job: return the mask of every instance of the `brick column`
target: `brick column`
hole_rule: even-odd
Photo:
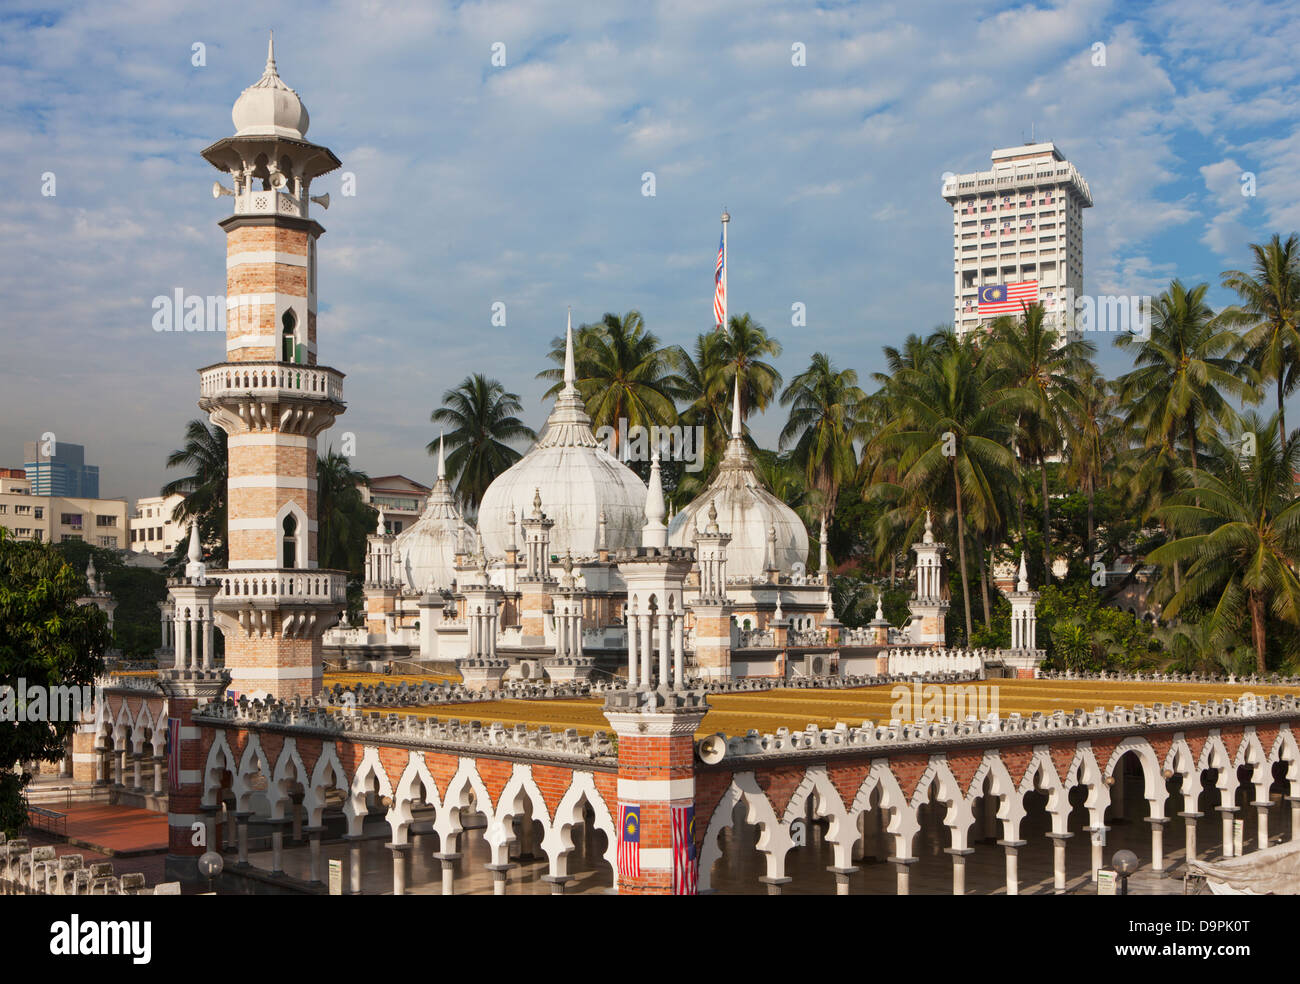
[[[159,672],[159,684],[168,699],[170,740],[179,742],[178,754],[172,753],[172,762],[179,761],[179,770],[169,770],[169,801],[168,811],[169,845],[164,867],[168,880],[200,882],[196,859],[208,849],[217,850],[217,845],[195,845],[193,824],[205,822],[201,806],[203,758],[200,729],[194,725],[192,718],[197,706],[222,695],[231,678],[223,671],[187,670],[174,669]]]
[[[690,692],[635,691],[614,693],[608,696],[605,713],[619,739],[618,807],[616,822],[623,812],[622,807],[634,808],[639,814],[639,876],[626,877],[620,872],[618,883],[620,893],[638,895],[674,895],[672,808],[694,808],[695,790],[694,737],[708,708],[702,695]]]

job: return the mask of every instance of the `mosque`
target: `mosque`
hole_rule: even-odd
[[[213,189],[235,205],[225,219],[228,309],[225,360],[200,369],[199,405],[228,435],[228,566],[208,570],[193,530],[185,575],[170,580],[157,670],[113,669],[72,741],[66,765],[76,781],[168,811],[168,876],[193,884],[210,865],[278,890],[309,892],[335,892],[363,893],[456,892],[456,880],[502,895],[518,889],[684,895],[745,890],[737,871],[766,891],[910,892],[913,883],[968,894],[967,864],[980,890],[1019,894],[1022,878],[1057,893],[1098,882],[1111,825],[1165,871],[1167,825],[1190,865],[1220,835],[1224,859],[1243,854],[1243,816],[1255,815],[1252,857],[1277,852],[1269,816],[1289,809],[1292,843],[1300,838],[1300,705],[1288,681],[1227,682],[1157,676],[1045,679],[1024,560],[1012,591],[1012,645],[996,652],[947,648],[944,550],[926,517],[906,626],[891,626],[882,616],[851,630],[835,618],[823,545],[817,575],[806,573],[810,539],[797,514],[762,485],[746,446],[735,392],[726,454],[706,491],[668,521],[657,457],[646,484],[599,445],[577,389],[571,324],[566,333],[564,384],[537,443],[487,489],[474,526],[456,506],[441,447],[425,514],[395,537],[378,528],[367,542],[364,627],[335,628],[346,605],[346,572],[321,569],[317,559],[316,440],[345,409],[342,372],[318,362],[316,248],[324,229],[311,215],[311,181],[341,166],[331,150],[307,140],[308,112],[280,77],[270,48],[263,75],[237,99],[234,132],[202,152],[230,183]],[[10,884],[133,893],[144,878],[98,873],[20,840],[0,845],[0,891]],[[924,681],[1002,687],[1005,714],[910,713],[893,708],[891,685]],[[327,657],[361,669],[396,660],[454,667],[444,681],[414,674],[392,687],[373,674],[322,676]],[[113,610],[92,569],[83,603]]]

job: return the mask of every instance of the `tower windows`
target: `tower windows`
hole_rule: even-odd
[[[282,539],[282,568],[291,569],[297,567],[297,540],[296,535],[298,523],[296,516],[290,514],[285,516],[282,527],[283,534]]]

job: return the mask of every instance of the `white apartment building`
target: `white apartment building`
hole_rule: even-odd
[[[29,479],[17,477],[18,469],[0,469],[4,474],[0,476],[0,524],[6,527],[14,538],[55,543],[71,540],[83,540],[99,547],[122,549],[126,547],[127,527],[127,505],[125,500],[33,495]]]
[[[386,531],[391,534],[399,534],[414,524],[424,511],[431,489],[414,480],[402,475],[387,475],[371,479],[368,486],[363,483],[357,485],[363,501],[374,508],[383,510]]]
[[[130,521],[130,537],[129,548],[135,552],[146,552],[168,558],[174,552],[177,542],[188,535],[188,526],[175,522],[172,518],[174,509],[185,498],[177,493],[166,497],[145,497],[137,499],[135,511]]]
[[[980,287],[1035,281],[1038,285],[1038,298],[1055,324],[1065,325],[1066,291],[1072,289],[1074,298],[1082,296],[1083,247],[1082,210],[1093,205],[1088,184],[1052,142],[1042,142],[992,151],[992,169],[947,177],[941,195],[953,208],[954,258],[954,326],[959,333],[975,329],[997,315],[979,314]]]

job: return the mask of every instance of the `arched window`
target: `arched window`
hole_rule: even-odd
[[[282,557],[282,567],[288,569],[297,567],[297,545],[296,541],[297,521],[296,517],[291,514],[286,516],[283,522]]]
[[[283,316],[282,321],[282,362],[293,363],[300,361],[297,357],[296,318],[292,310],[287,310]]]

